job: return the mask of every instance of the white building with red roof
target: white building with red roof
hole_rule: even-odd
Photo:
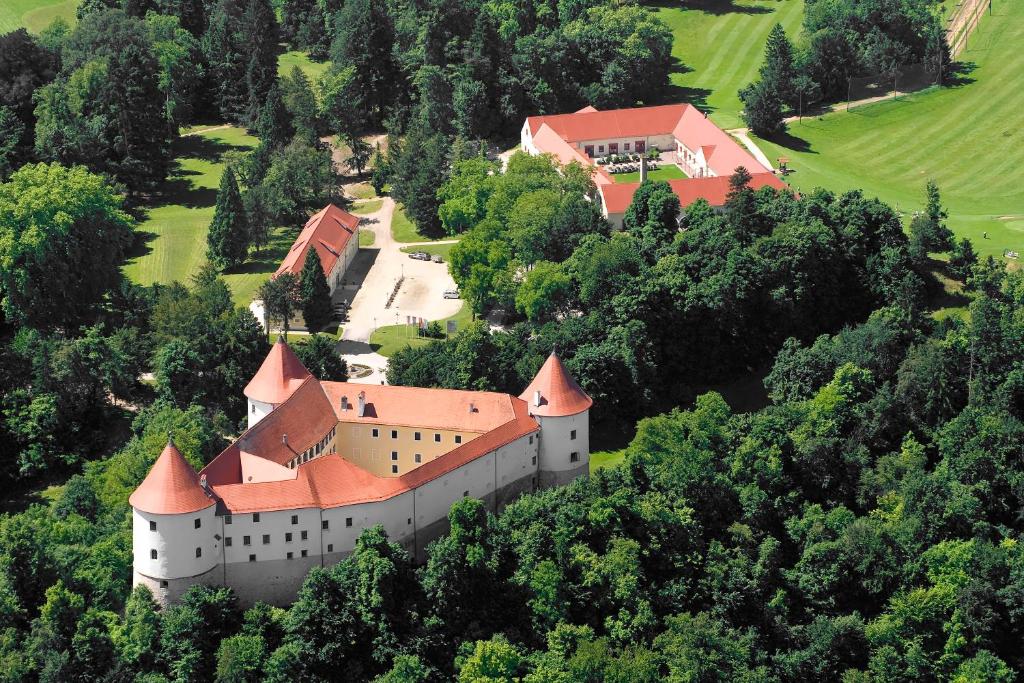
[[[281,605],[292,601],[310,567],[334,564],[351,552],[362,529],[379,524],[420,561],[428,543],[447,531],[447,511],[458,498],[477,497],[496,513],[521,493],[568,482],[589,472],[589,398],[553,353],[520,397],[499,393],[318,381],[301,364],[284,342],[279,340],[246,390],[250,414],[249,429],[198,473],[170,443],[130,499],[133,510],[134,584],[147,584],[161,603],[173,602],[194,583],[232,586],[244,605],[260,600]]]
[[[665,105],[600,111],[590,106],[573,113],[527,117],[521,132],[521,148],[531,154],[550,154],[564,165],[573,161],[595,168],[594,179],[601,197],[603,213],[616,228],[621,228],[623,216],[639,186],[639,182],[617,183],[613,174],[595,161],[613,155],[634,155],[656,149],[663,153],[662,161],[676,164],[688,178],[669,181],[683,208],[702,198],[715,207],[723,206],[728,188],[728,178],[742,165],[751,175],[754,189],[765,186],[783,189],[787,186],[742,146],[712,122],[698,109],[688,104]]]

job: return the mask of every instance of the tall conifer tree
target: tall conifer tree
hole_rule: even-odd
[[[317,250],[311,247],[308,251],[304,265],[300,275],[299,286],[302,312],[307,328],[311,331],[316,331],[325,327],[330,320],[331,312],[331,296],[330,291]]]
[[[248,251],[248,233],[246,216],[239,189],[233,170],[229,167],[223,172],[218,192],[214,216],[207,238],[208,245],[207,256],[210,262],[221,268],[236,266],[244,261]]]

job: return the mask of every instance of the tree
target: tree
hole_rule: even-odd
[[[282,97],[281,90],[275,81],[267,93],[259,111],[255,124],[256,132],[264,145],[271,149],[282,147],[290,141],[295,133],[289,114]]]
[[[283,331],[286,337],[288,332],[291,318],[296,310],[301,306],[301,297],[299,287],[299,279],[291,273],[285,272],[271,279],[262,285],[259,291],[260,297],[263,301],[267,317],[267,331],[268,337],[270,332],[270,320],[280,320]]]
[[[348,367],[345,359],[340,356],[336,347],[336,341],[331,335],[323,334],[312,334],[308,341],[296,345],[294,349],[296,354],[304,366],[316,377],[322,381],[348,381]]]
[[[926,185],[926,195],[927,199],[925,213],[933,228],[934,234],[933,238],[935,251],[948,252],[954,247],[953,233],[944,222],[948,215],[946,211],[942,206],[938,187],[934,180],[929,180]]]
[[[133,232],[133,221],[122,209],[123,199],[104,179],[79,167],[68,169],[56,164],[26,165],[13,174],[9,182],[0,184],[0,283],[4,292],[3,309],[8,318],[39,329],[74,328],[90,320],[104,295],[117,286],[121,278],[120,267]]]
[[[31,159],[36,118],[34,112],[33,93],[39,88],[52,80],[56,71],[54,55],[35,40],[24,28],[0,35],[0,180],[6,179],[12,171]]]
[[[154,54],[160,66],[158,84],[165,97],[165,113],[170,135],[176,137],[179,126],[187,125],[201,104],[198,100],[205,72],[199,40],[183,25],[178,17],[149,12],[145,18],[145,27],[152,44]]]
[[[382,195],[385,187],[389,180],[389,171],[386,159],[381,151],[380,144],[377,143],[372,163],[373,170],[370,181],[373,188],[377,195]]]
[[[399,149],[389,149],[389,177],[392,188],[391,193],[397,202],[401,202],[422,235],[440,235],[441,227],[438,212],[440,204],[437,193],[447,177],[448,167],[447,151],[448,141],[444,136],[430,131],[415,123]]]
[[[978,258],[970,240],[966,238],[962,238],[959,242],[955,244],[950,256],[949,263],[950,269],[956,277],[966,284],[974,268],[978,262]]]
[[[739,97],[744,106],[742,116],[749,127],[758,136],[769,137],[778,133],[785,129],[782,107],[782,101],[779,97],[764,81],[758,80],[739,91]]]
[[[303,223],[312,212],[333,201],[338,195],[338,176],[329,147],[320,143],[311,144],[304,140],[297,138],[282,149],[273,152],[266,175],[261,184],[265,209],[276,221]]]
[[[353,86],[356,100],[350,104],[358,110],[362,128],[377,125],[382,121],[387,106],[391,103],[396,84],[400,82],[399,71],[394,59],[395,28],[384,0],[354,0],[345,3],[334,19],[335,34],[331,49],[332,69],[342,70],[349,66],[353,68]]]
[[[281,79],[281,86],[284,104],[291,117],[296,133],[311,143],[318,138],[319,122],[316,99],[309,80],[299,66],[294,66],[290,74]]]
[[[299,277],[299,292],[302,314],[307,328],[312,332],[318,331],[327,325],[331,317],[331,296],[329,286],[317,250],[311,246],[308,250],[304,264]]]
[[[353,135],[349,135],[344,139],[350,150],[350,157],[345,161],[348,168],[355,171],[357,176],[361,176],[365,167],[371,156],[373,149],[367,142],[360,137]]]
[[[522,284],[517,291],[515,299],[517,309],[533,322],[540,322],[552,319],[559,312],[564,309],[573,282],[559,264],[544,261],[540,261],[528,272]]]
[[[229,588],[212,588],[201,585],[194,585],[185,592],[179,603],[167,609],[163,614],[161,640],[161,657],[168,665],[171,675],[177,680],[212,680],[217,666],[215,656],[219,643],[237,630],[240,623],[237,599]]]
[[[462,683],[478,683],[508,681],[517,680],[516,676],[522,663],[522,653],[502,635],[498,635],[489,640],[476,642],[472,653],[460,662],[458,681]]]
[[[277,19],[269,0],[248,0],[240,20],[239,37],[245,49],[244,54],[248,55],[245,75],[248,98],[247,113],[247,121],[252,122],[256,121],[264,104],[277,81],[277,59],[279,40]]]
[[[207,259],[219,268],[229,268],[241,264],[246,258],[248,251],[249,233],[245,211],[234,172],[229,165],[223,172],[218,190],[214,216],[207,235]]]
[[[261,636],[240,634],[232,636],[221,641],[217,653],[216,679],[217,683],[258,683],[263,680],[263,666],[269,656],[264,640]]]
[[[782,102],[794,110],[797,105],[796,74],[793,47],[781,25],[777,23],[772,28],[766,41],[764,61],[759,70],[760,80],[766,89],[773,94]]]

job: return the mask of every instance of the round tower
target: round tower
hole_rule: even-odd
[[[217,583],[218,574],[215,570],[221,561],[220,529],[217,523],[215,500],[202,484],[198,475],[170,440],[143,482],[131,495],[129,501],[133,509],[133,585],[146,584],[151,590],[156,600],[163,605],[175,601],[194,583]]]
[[[287,399],[311,374],[304,366],[285,341],[283,336],[279,336],[278,340],[271,349],[258,371],[243,391],[247,399],[248,428],[250,428]]]
[[[519,397],[528,403],[529,414],[537,421],[541,429],[539,448],[539,475],[541,488],[564,484],[580,476],[586,476],[589,471],[589,410],[593,401],[579,386],[568,372],[556,353],[552,352],[529,386]]]

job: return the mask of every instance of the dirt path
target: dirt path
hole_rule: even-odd
[[[233,125],[229,124],[225,124],[221,125],[195,130],[181,135],[181,137],[201,135],[209,132],[226,129],[234,127]]]
[[[737,128],[724,131],[739,140],[755,158],[756,160],[769,170],[774,171],[774,167],[767,157],[748,136],[749,128]]]

